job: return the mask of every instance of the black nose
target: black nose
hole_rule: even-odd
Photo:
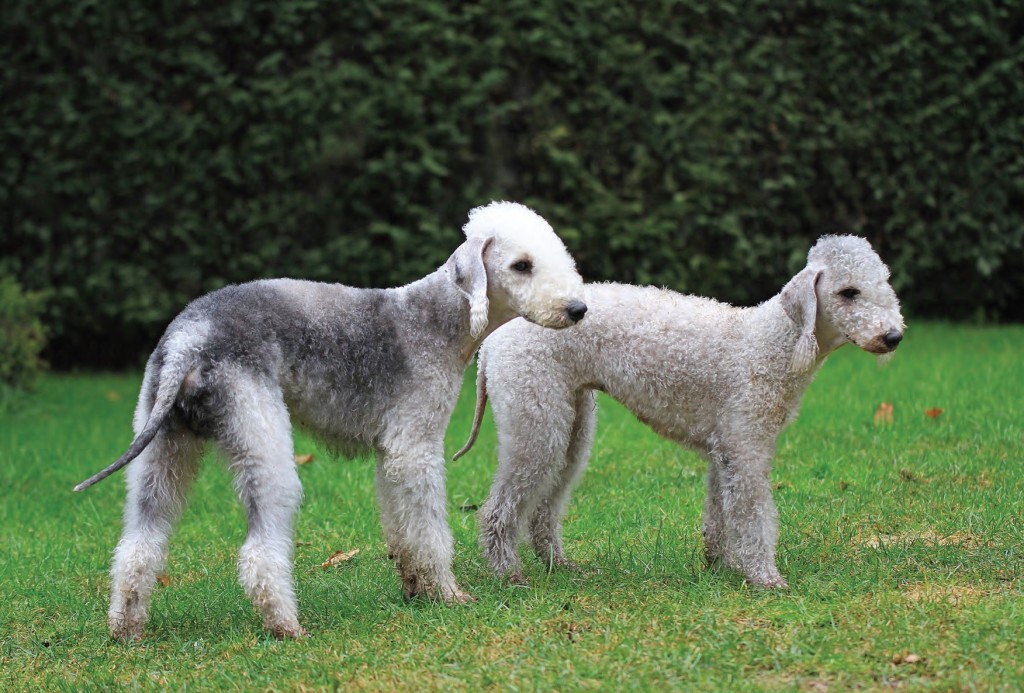
[[[891,330],[883,336],[883,341],[887,348],[891,350],[895,349],[902,340],[903,336],[902,332],[895,330]]]
[[[574,322],[580,321],[584,316],[588,309],[586,304],[580,301],[571,301],[566,307],[566,311],[570,319]]]

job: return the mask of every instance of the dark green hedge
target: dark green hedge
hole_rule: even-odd
[[[41,353],[46,343],[46,334],[40,318],[44,295],[33,292],[24,292],[21,286],[12,278],[0,275],[0,411],[6,409],[15,391],[32,390],[39,375],[45,370],[47,365],[41,358]]]
[[[404,283],[438,266],[458,243],[466,210],[493,198],[518,199],[534,206],[562,232],[588,278],[657,283],[745,304],[767,298],[798,266],[816,235],[852,231],[871,238],[894,270],[894,280],[910,315],[1020,320],[1024,270],[1024,6],[1020,2],[734,2],[671,1],[344,2],[311,0],[125,3],[102,0],[7,0],[0,10],[0,266],[30,288],[54,288],[47,315],[56,364],[122,365],[139,361],[168,320],[191,298],[228,282],[284,274],[376,286]]]

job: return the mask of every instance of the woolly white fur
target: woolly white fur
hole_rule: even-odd
[[[478,366],[477,411],[472,437],[459,456],[472,445],[486,399],[490,399],[498,437],[498,468],[490,496],[480,511],[481,543],[493,571],[522,581],[516,545],[522,533],[527,533],[537,555],[553,565],[569,564],[562,547],[561,522],[572,488],[588,462],[596,420],[596,390],[607,392],[658,433],[702,453],[709,461],[704,519],[705,548],[708,558],[740,571],[753,584],[770,587],[786,586],[774,560],[779,527],[769,479],[778,434],[796,417],[802,395],[828,355],[848,341],[873,354],[889,354],[901,338],[904,325],[896,295],[888,283],[889,271],[865,239],[849,236],[825,236],[810,250],[807,265],[775,297],[756,307],[742,308],[658,288],[596,283],[586,287],[587,319],[569,331],[543,331],[522,320],[514,320],[491,335],[481,347]]]

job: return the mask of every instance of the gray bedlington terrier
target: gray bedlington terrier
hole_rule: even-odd
[[[497,432],[499,464],[491,494],[479,513],[482,548],[493,571],[523,583],[516,543],[525,528],[536,554],[551,566],[571,566],[562,547],[561,523],[572,488],[587,464],[596,423],[596,389],[608,393],[659,434],[704,454],[709,462],[703,524],[706,557],[741,572],[751,584],[767,587],[787,587],[775,561],[778,521],[769,478],[778,435],[797,415],[801,398],[828,354],[849,341],[881,358],[892,353],[903,337],[904,324],[897,297],[888,282],[889,271],[865,239],[851,236],[825,236],[809,251],[807,266],[788,282],[777,296],[753,308],[742,308],[657,288],[612,284],[587,284],[585,300],[590,309],[586,322],[569,331],[545,331],[516,319],[486,339],[479,354],[476,415],[470,440],[455,458],[465,453],[474,443],[487,398],[491,399]]]
[[[584,317],[583,283],[567,250],[546,221],[534,212],[516,203],[498,202],[470,211],[463,244],[434,273],[401,288],[371,289],[288,279],[262,280],[224,288],[193,301],[171,323],[148,361],[134,418],[135,440],[118,461],[75,488],[80,491],[128,464],[124,528],[113,558],[109,626],[116,639],[140,638],[157,576],[165,562],[169,534],[183,507],[206,441],[212,441],[226,457],[249,525],[238,563],[240,583],[262,616],[265,627],[279,638],[302,636],[292,578],[293,520],[303,495],[293,455],[292,420],[349,456],[376,451],[376,491],[386,543],[409,596],[420,595],[453,602],[472,599],[458,588],[452,569],[453,539],[447,523],[443,439],[467,366],[483,337],[517,315],[546,328],[565,328]]]

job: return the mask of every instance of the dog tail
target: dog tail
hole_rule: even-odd
[[[78,493],[103,480],[129,464],[149,445],[163,427],[171,414],[175,402],[184,384],[193,371],[195,364],[189,363],[162,369],[160,376],[160,383],[150,415],[143,429],[135,438],[127,450],[112,464],[75,486],[73,490]]]
[[[488,398],[484,362],[484,352],[481,350],[478,360],[477,366],[476,391],[476,403],[473,423],[471,432],[468,440],[459,451],[454,454],[452,460],[455,461],[468,452],[476,442]]]

